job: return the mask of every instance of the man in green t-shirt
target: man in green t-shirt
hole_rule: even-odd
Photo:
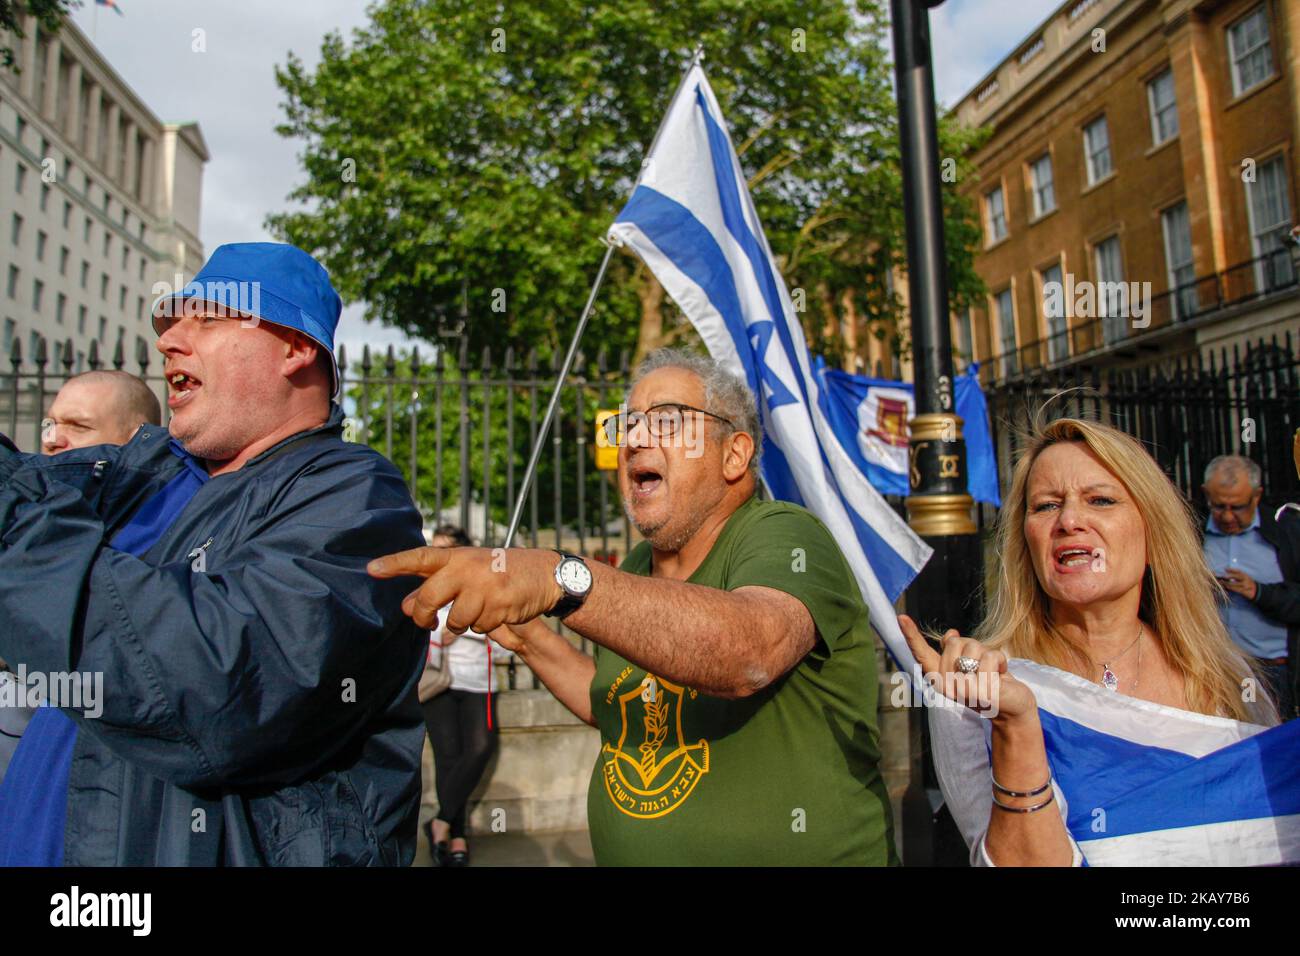
[[[454,600],[446,626],[454,634],[471,627],[514,649],[563,704],[602,734],[588,795],[589,828],[597,862],[603,865],[883,865],[896,863],[889,801],[879,770],[875,644],[853,573],[824,525],[803,507],[755,498],[761,429],[754,397],[744,383],[708,358],[662,349],[640,366],[625,408],[607,427],[619,448],[619,479],[626,510],[645,540],[628,555],[621,570],[541,549],[417,549],[374,562],[372,574],[425,574],[428,579],[404,606],[425,627],[440,607]],[[538,619],[552,613],[595,645],[595,658],[584,655]]]

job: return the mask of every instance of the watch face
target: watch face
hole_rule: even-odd
[[[592,582],[591,572],[584,562],[574,559],[565,559],[559,567],[559,577],[562,587],[569,593],[575,595],[583,595],[590,589]]]

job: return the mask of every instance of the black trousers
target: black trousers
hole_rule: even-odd
[[[496,747],[497,731],[495,724],[489,731],[487,724],[487,694],[449,689],[423,704],[426,726],[434,757],[439,808],[437,819],[449,824],[451,838],[465,838],[468,799],[478,783]],[[495,713],[496,695],[492,695],[492,705]]]

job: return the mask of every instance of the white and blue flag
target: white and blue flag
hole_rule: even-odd
[[[823,409],[841,444],[881,494],[908,495],[909,447],[907,422],[915,415],[912,383],[860,376],[827,366],[819,356],[814,358],[822,389]],[[968,490],[974,500],[1001,507],[995,450],[988,421],[987,405],[978,380],[978,364],[973,364],[954,380],[955,411],[962,420],[967,454]]]
[[[1273,727],[1192,712],[1117,693],[1072,673],[1034,662],[1013,658],[1008,670],[1034,692],[1060,813],[1076,849],[1076,861],[1087,866],[1255,866],[1300,864],[1300,719]],[[988,787],[991,721],[958,704],[928,708],[935,767],[946,802],[967,843],[973,848],[981,842],[993,811]],[[977,848],[971,860],[980,864],[983,854]]]
[[[610,240],[635,250],[693,324],[714,358],[744,378],[759,399],[766,434],[762,451],[762,477],[774,497],[805,506],[827,525],[853,568],[873,624],[896,660],[909,670],[914,662],[897,624],[892,604],[924,565],[931,552],[879,494],[836,439],[822,409],[818,383],[801,326],[761,226],[717,101],[698,63],[688,73],[673,101],[632,196],[609,231]]]

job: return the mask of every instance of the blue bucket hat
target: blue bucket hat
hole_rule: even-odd
[[[219,246],[196,275],[184,288],[161,297],[153,304],[152,319],[155,332],[160,335],[165,329],[160,320],[186,314],[184,302],[208,303],[237,316],[247,316],[301,332],[322,347],[329,354],[334,397],[339,393],[340,377],[334,352],[334,334],[341,312],[341,299],[331,285],[327,271],[309,254],[290,244],[258,242],[254,243],[230,243]]]

